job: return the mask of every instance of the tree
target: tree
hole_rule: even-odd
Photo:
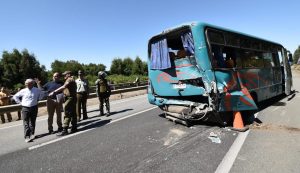
[[[143,75],[148,75],[148,66],[147,62],[143,62],[143,71],[144,69]]]
[[[298,47],[295,51],[293,55],[293,60],[294,64],[297,64],[300,57],[300,46],[298,46]]]
[[[82,64],[83,66],[84,71],[86,74],[93,75],[97,75],[99,71],[104,71],[106,70],[106,66],[102,64],[97,64],[91,63],[87,65]]]
[[[65,64],[65,63],[61,61],[57,60],[56,60],[52,63],[51,64],[52,73],[57,72],[61,73],[64,72],[65,68],[64,70]]]
[[[133,60],[129,57],[125,58],[123,61],[124,73],[123,74],[127,76],[131,75],[132,73],[133,66],[134,64]]]
[[[70,61],[66,61],[65,66],[65,70],[71,71],[73,75],[77,75],[78,70],[83,70],[83,65],[81,64],[77,61],[73,60],[68,60]]]
[[[63,73],[65,71],[71,71],[73,75],[77,75],[78,70],[82,70],[84,69],[82,64],[81,64],[77,61],[73,60],[69,60],[65,62],[60,61],[56,60],[51,64],[52,72],[52,73],[56,72]]]
[[[123,62],[121,58],[114,58],[111,65],[110,69],[110,73],[113,74],[123,74],[124,67],[123,66]]]
[[[145,73],[145,69],[143,68],[145,68],[142,60],[137,56],[135,60],[134,61],[133,70],[133,74],[140,75],[144,75]]]
[[[47,76],[47,73],[45,69],[45,66],[41,65],[40,64],[36,59],[34,55],[35,54],[29,54],[28,49],[24,49],[21,53],[16,49],[14,49],[11,54],[10,52],[4,51],[2,55],[2,58],[0,62],[1,70],[2,76],[1,74],[1,79],[2,85],[10,88],[14,88],[18,86],[22,85],[27,78],[40,78],[41,80],[45,80]]]

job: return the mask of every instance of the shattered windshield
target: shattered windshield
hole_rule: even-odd
[[[172,67],[172,63],[177,59],[179,59],[194,56],[194,49],[195,51],[194,44],[194,43],[191,31],[179,32],[178,31],[173,33],[169,33],[165,36],[159,39],[152,41],[151,46],[151,69],[165,69],[170,68]]]

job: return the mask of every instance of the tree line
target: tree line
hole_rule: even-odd
[[[300,46],[298,46],[298,47],[295,51],[293,55],[293,63],[296,64],[298,63],[300,56]]]
[[[98,64],[94,63],[84,64],[74,60],[63,61],[57,60],[51,63],[51,70],[47,71],[45,66],[41,65],[33,53],[29,53],[27,49],[20,51],[14,48],[12,52],[4,51],[3,50],[2,57],[0,60],[0,85],[14,90],[23,87],[24,81],[28,78],[38,78],[44,83],[52,79],[52,74],[55,72],[59,72],[61,73],[67,70],[71,71],[75,75],[77,75],[78,70],[83,70],[85,73],[87,78],[92,85],[97,77],[97,73],[100,71],[106,71],[108,74],[111,81],[115,83],[124,82],[123,80],[117,80],[121,78],[127,81],[129,76],[133,77],[140,76],[145,78],[147,74],[147,63],[143,61],[138,56],[133,60],[129,57],[124,59],[120,58],[114,58],[112,61],[111,66],[109,70],[107,70],[105,65],[101,63]],[[113,79],[116,78],[116,81]]]

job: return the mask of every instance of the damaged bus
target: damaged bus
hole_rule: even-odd
[[[158,106],[165,112],[166,118],[188,125],[189,122],[201,120],[203,121],[210,120],[217,121],[226,125],[223,115],[229,114],[234,111],[238,111],[242,112],[257,109],[257,103],[284,93],[290,94],[292,85],[292,77],[290,65],[288,61],[288,51],[280,44],[238,32],[204,23],[194,22],[166,30],[150,39],[148,45],[148,73],[149,77],[148,98],[150,103]]]

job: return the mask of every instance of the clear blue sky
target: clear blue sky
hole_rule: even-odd
[[[299,21],[300,9],[300,0],[249,0],[245,1],[239,0],[150,0],[57,0],[2,0],[0,3],[0,52],[5,50],[10,52],[15,48],[22,50],[25,48],[36,56],[37,60],[49,70],[52,62],[57,59],[62,61],[75,60],[81,63],[103,63],[109,69],[112,59],[116,57],[124,58],[130,56],[132,59],[139,55],[145,62],[147,58],[147,43],[149,38],[167,28],[191,21],[201,21],[228,28],[267,39],[272,41],[279,42],[293,53],[300,44],[300,25]]]

